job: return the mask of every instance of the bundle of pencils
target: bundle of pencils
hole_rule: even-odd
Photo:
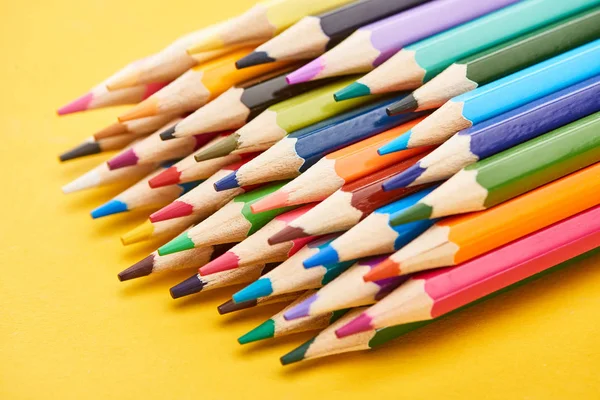
[[[76,100],[58,110],[59,115],[117,105],[134,104],[116,122],[96,132],[60,157],[61,162],[113,150],[103,163],[62,188],[65,193],[117,184],[126,188],[113,199],[91,211],[91,217],[127,218],[126,210],[148,210],[148,220],[120,237],[125,246],[160,237],[164,244],[142,260],[118,273],[119,280],[145,279],[179,270],[192,270],[192,276],[169,289],[173,299],[240,284],[234,295],[217,308],[223,314],[284,302],[281,311],[238,339],[241,344],[309,331],[321,332],[281,358],[282,364],[377,347],[414,330],[600,252],[600,0],[394,0],[266,0],[237,17],[183,36],[153,55],[131,63]]]

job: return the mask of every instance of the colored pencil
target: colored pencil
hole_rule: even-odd
[[[296,292],[294,293],[289,293],[277,296],[272,296],[242,303],[236,303],[230,300],[222,304],[217,307],[218,312],[222,315],[231,313],[232,312],[239,311],[260,306],[294,301],[296,299],[301,296],[305,292]]]
[[[161,137],[164,141],[172,138],[225,130],[235,130],[240,128],[260,114],[270,106],[316,88],[323,85],[315,82],[298,85],[289,85],[285,78],[287,70],[282,73],[278,71],[241,84],[231,88],[212,101],[200,108],[174,127],[164,132]]]
[[[196,110],[234,85],[282,67],[280,63],[263,65],[241,70],[235,69],[235,61],[250,51],[247,47],[217,59],[190,69],[172,82],[118,118],[120,122],[163,114],[167,114],[191,112]]]
[[[463,168],[455,175],[413,206],[393,216],[393,224],[400,224],[426,218],[437,218],[445,216],[487,209],[577,170],[600,161],[600,111],[579,120]]]
[[[250,235],[221,256],[199,269],[200,275],[209,275],[227,270],[243,268],[258,263],[265,263],[282,262],[291,257],[313,239],[312,237],[298,239],[271,246],[268,242],[268,238],[274,233],[285,227],[289,222],[302,215],[312,208],[312,204],[280,214],[276,216],[270,221],[257,231]]]
[[[216,190],[222,190],[234,187],[297,177],[327,154],[368,138],[421,116],[418,112],[391,117],[387,116],[384,109],[397,98],[393,98],[357,109],[346,118],[335,124],[319,129],[293,133],[282,139],[276,144],[230,175],[215,184]]]
[[[347,112],[358,106],[366,103],[368,99],[358,99],[349,104],[341,103],[336,103],[332,96],[338,89],[347,85],[351,80],[334,82],[273,105],[259,115],[232,135],[228,140],[207,151],[199,160],[225,155],[234,151],[240,153],[261,151],[267,149],[290,133],[306,128],[313,129],[333,123],[337,119],[331,118]]]
[[[161,256],[155,251],[148,256],[122,271],[118,275],[119,281],[125,281],[151,275],[152,274],[170,272],[179,270],[197,268],[209,262],[215,251],[213,245],[201,248],[193,249],[175,254],[165,256]]]
[[[218,192],[214,188],[214,183],[238,168],[245,163],[249,161],[252,157],[246,157],[241,160],[223,167],[198,186],[180,197],[170,204],[150,215],[150,221],[156,222],[185,217],[191,215],[197,215],[200,219],[204,219],[215,212],[235,197],[244,193],[249,188],[239,188]]]
[[[406,280],[408,276],[395,277],[377,282],[364,282],[363,275],[389,256],[385,255],[361,260],[357,262],[310,297],[290,308],[284,314],[285,320],[293,320],[305,318],[311,316],[316,316],[340,310],[373,304],[383,298]]]
[[[378,208],[416,192],[423,187],[416,186],[390,191],[384,191],[382,185],[385,181],[415,164],[423,155],[419,154],[353,182],[345,185],[330,196],[319,203],[306,214],[293,221],[285,228],[271,237],[268,242],[272,244],[302,237],[320,235],[348,230],[357,224]]]
[[[349,183],[394,164],[424,152],[427,148],[419,148],[418,152],[393,153],[399,156],[395,158],[390,158],[378,155],[377,150],[382,144],[390,141],[416,124],[422,118],[408,122],[384,132],[329,154],[324,157],[299,176],[278,191],[256,203],[252,207],[252,212],[259,212],[284,206],[304,204],[324,200],[345,184]]]
[[[149,181],[149,185],[154,188],[198,180],[203,180],[207,179],[222,168],[230,164],[240,161],[243,156],[233,154],[201,162],[196,162],[195,158],[195,154],[227,137],[231,131],[220,134],[193,153],[184,158]]]
[[[600,249],[596,249],[527,278],[501,290],[495,292],[455,310],[441,316],[433,320],[426,320],[379,329],[358,335],[354,335],[339,339],[335,334],[335,330],[347,323],[364,311],[366,307],[350,311],[329,327],[324,330],[317,336],[282,357],[281,362],[285,365],[300,361],[322,357],[354,351],[374,349],[411,332],[456,314],[462,311],[514,289],[518,288],[550,274],[559,271],[598,253]]]
[[[91,211],[91,215],[94,219],[110,215],[134,210],[135,209],[147,209],[160,208],[170,203],[182,194],[196,186],[199,182],[192,182],[185,184],[153,189],[149,187],[148,182],[151,178],[162,171],[164,167],[142,179],[129,188],[122,192],[112,199]]]
[[[152,164],[138,165],[117,170],[110,170],[104,161],[101,164],[62,187],[62,192],[66,194],[97,187],[102,187],[115,184],[129,185],[133,184],[146,176],[158,167],[156,164]]]
[[[550,0],[525,0],[512,5],[406,47],[376,69],[335,95],[338,101],[366,95],[401,90],[415,89],[431,79],[453,63],[459,60],[496,45],[520,36],[541,27],[555,22],[598,5],[597,0],[576,0],[565,2]]]
[[[432,145],[441,143],[459,131],[540,98],[600,74],[600,39],[599,39],[508,76],[456,97],[446,103],[428,118],[380,150],[380,155],[416,146]]]
[[[428,220],[418,221],[402,225],[394,226],[390,225],[390,218],[399,211],[410,207],[432,191],[435,187],[430,187],[375,210],[374,212],[317,253],[303,261],[304,268],[312,268],[322,265],[389,253],[399,249],[420,235],[433,225],[434,221]]]
[[[104,83],[92,88],[89,92],[82,96],[63,106],[57,110],[57,115],[65,115],[89,110],[109,107],[121,105],[135,104],[140,102],[147,98],[167,85],[168,83],[160,82],[135,86],[113,91],[109,91]]]
[[[311,241],[291,257],[283,262],[275,269],[249,285],[234,294],[232,298],[236,303],[253,300],[257,298],[309,289],[319,288],[326,284],[338,276],[348,268],[352,263],[351,261],[347,262],[330,264],[323,266],[323,268],[315,268],[308,270],[303,267],[302,261],[312,255],[317,253],[319,249],[327,245],[338,236],[333,235],[328,236]]]
[[[292,84],[329,77],[369,71],[384,62],[406,45],[413,43],[511,4],[516,0],[491,0],[479,1],[474,3],[467,0],[435,0],[394,15],[360,28],[345,40],[325,54],[290,74],[287,79]]]
[[[256,48],[256,50],[235,63],[238,69],[260,64],[286,60],[301,60],[315,58],[335,46],[359,28],[363,26],[424,3],[430,0],[402,0],[398,1],[380,0],[365,0],[354,2],[331,11],[315,16],[309,16],[305,17],[277,36]],[[297,38],[302,38],[301,42]]]
[[[257,214],[250,213],[250,205],[259,199],[283,186],[284,182],[278,182],[236,196],[236,197],[205,220],[186,233],[181,235],[159,248],[159,254],[164,255],[186,250],[191,248],[217,244],[240,242],[257,231],[278,215],[287,212],[290,208],[279,209]]]
[[[88,138],[75,147],[59,155],[59,160],[63,162],[95,154],[117,150],[120,150],[128,146],[145,135],[129,134],[122,134],[124,135],[113,136],[103,139],[96,140],[93,136]]]
[[[241,344],[245,344],[257,341],[271,338],[275,338],[292,334],[316,330],[320,330],[325,328],[338,319],[346,312],[346,310],[328,313],[323,315],[306,317],[292,321],[288,321],[283,318],[284,313],[290,308],[303,301],[314,293],[314,291],[308,291],[278,313],[242,336],[237,340]]]
[[[219,134],[216,133],[192,136],[166,142],[161,140],[158,132],[147,137],[141,140],[126,150],[123,151],[106,162],[110,169],[117,169],[132,165],[152,163],[182,158],[199,149],[208,143]],[[177,124],[174,120],[170,125]]]
[[[343,337],[379,328],[436,318],[487,295],[600,246],[600,205],[590,209],[467,262],[454,267],[419,273],[412,277],[382,300],[336,331],[337,337]]]
[[[136,120],[114,123],[98,131],[93,134],[94,139],[98,140],[114,136],[117,136],[125,134],[137,134],[142,135],[151,133],[162,127],[169,122],[179,117],[179,115],[166,114],[152,117],[142,118]]]
[[[175,299],[201,292],[219,288],[242,284],[254,281],[264,274],[276,267],[278,264],[270,264],[262,265],[254,265],[244,269],[225,271],[220,273],[212,274],[208,276],[201,276],[197,274],[178,284],[170,289],[171,298]]]
[[[543,27],[523,36],[505,42],[466,58],[455,62],[430,81],[399,102],[390,106],[387,111],[392,115],[404,112],[437,108],[452,98],[527,67],[586,43],[600,37],[600,6],[571,17]]]
[[[456,134],[438,148],[415,164],[383,184],[386,189],[394,189],[447,179],[469,165],[550,131],[594,113],[600,111],[600,75],[559,91],[475,125]]]
[[[457,265],[512,241],[590,208],[600,204],[600,163],[591,166],[501,204],[488,210],[444,219],[434,225],[427,231],[365,275],[365,280],[377,280],[427,269]]]
[[[125,246],[157,238],[167,241],[172,239],[186,230],[198,222],[201,218],[195,215],[191,215],[180,218],[154,222],[150,219],[145,220],[144,222],[121,236],[121,243]]]
[[[148,57],[141,62],[121,73],[108,79],[107,84],[108,89],[112,91],[138,85],[159,82],[166,82],[174,80],[189,69],[195,66],[226,54],[234,50],[236,47],[231,47],[198,54],[192,56],[187,53],[186,49],[193,44],[218,28],[219,24],[216,24],[197,31],[189,33],[179,38],[160,51]]]
[[[267,0],[258,3],[243,14],[225,21],[211,34],[199,40],[188,49],[188,53],[194,53],[217,49],[250,41],[265,42],[306,16],[316,14],[350,3],[353,0]]]

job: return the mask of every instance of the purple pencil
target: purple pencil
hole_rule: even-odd
[[[407,279],[402,277],[396,277],[374,282],[365,282],[362,277],[373,268],[386,259],[388,255],[364,259],[357,262],[345,272],[322,288],[315,294],[286,312],[283,317],[287,320],[291,320],[308,316],[314,316],[338,310],[372,304],[384,297]]]
[[[335,76],[345,75],[370,71],[388,59],[403,47],[407,45],[481,16],[516,2],[519,0],[435,0],[360,28],[345,40],[323,55],[295,71],[287,76],[288,83],[293,84]]]

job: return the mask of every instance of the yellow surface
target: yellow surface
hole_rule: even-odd
[[[115,274],[153,249],[148,244],[122,248],[118,236],[142,222],[142,212],[94,221],[86,213],[119,191],[115,188],[63,196],[58,188],[106,158],[101,156],[59,165],[55,155],[106,124],[123,109],[57,118],[54,109],[86,90],[127,62],[159,48],[179,34],[245,9],[253,1],[142,1],[90,0],[70,1],[2,2],[2,39],[1,154],[3,170],[1,205],[0,255],[3,271],[0,280],[0,398],[4,400],[27,399],[316,399],[600,399],[598,372],[600,361],[600,257],[558,273],[406,337],[394,346],[370,353],[357,353],[286,368],[279,367],[278,357],[306,339],[308,335],[243,347],[234,339],[276,311],[277,307],[221,318],[214,310],[232,291],[213,292],[180,301],[171,300],[166,290],[190,274],[186,273],[119,284]]]

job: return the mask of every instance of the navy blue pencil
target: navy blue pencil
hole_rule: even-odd
[[[269,149],[234,172],[221,180],[215,183],[216,190],[221,191],[237,187],[272,181],[295,178],[327,154],[378,134],[408,121],[422,116],[425,112],[401,114],[389,117],[385,111],[387,106],[403,96],[388,99],[363,107],[348,114],[346,118],[338,118],[337,124],[331,124],[316,130],[309,129],[293,133],[282,139]]]
[[[459,132],[414,165],[384,183],[382,188],[386,191],[447,179],[463,168],[471,164],[582,118],[600,110],[600,75],[589,79],[505,113]]]

